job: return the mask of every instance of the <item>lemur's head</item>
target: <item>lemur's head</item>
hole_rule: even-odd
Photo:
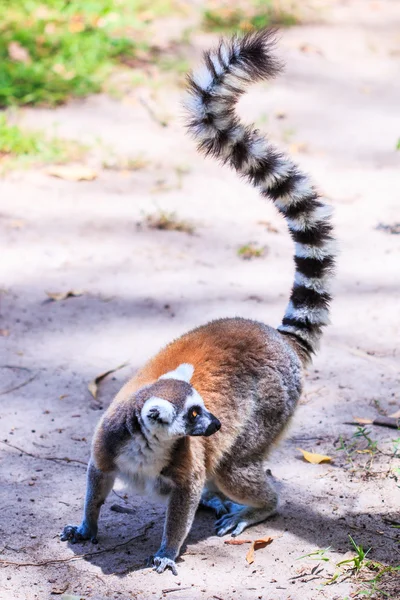
[[[194,369],[192,365],[183,363],[174,370],[163,375],[154,383],[141,389],[139,393],[140,419],[141,424],[145,431],[162,438],[176,438],[186,436],[209,436],[218,431],[221,426],[220,421],[206,409],[202,398],[190,383]]]

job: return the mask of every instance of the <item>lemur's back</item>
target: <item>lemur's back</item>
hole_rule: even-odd
[[[222,457],[236,442],[253,444],[253,436],[257,441],[256,446],[264,448],[265,454],[271,444],[287,423],[301,394],[302,366],[298,355],[285,337],[273,328],[258,322],[241,318],[227,318],[210,322],[185,334],[160,351],[121,390],[114,402],[126,403],[141,386],[153,384],[163,374],[174,370],[179,364],[186,363],[192,365],[194,370],[191,383],[203,398],[206,406],[212,406],[214,414],[218,415],[224,427],[223,435],[215,436],[204,440],[206,445],[207,466],[211,470],[217,467]],[[191,443],[200,444],[203,440],[191,440]]]

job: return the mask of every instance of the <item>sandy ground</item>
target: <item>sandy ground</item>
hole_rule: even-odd
[[[279,325],[292,280],[291,244],[282,219],[233,174],[198,156],[178,117],[181,91],[175,88],[156,95],[155,110],[174,116],[164,128],[151,118],[134,90],[120,101],[100,95],[53,110],[26,110],[25,121],[32,125],[51,128],[55,122],[60,134],[97,145],[102,153],[128,157],[144,156],[149,164],[135,172],[100,170],[96,181],[75,183],[51,178],[42,170],[13,173],[0,182],[2,300],[1,377],[0,461],[1,478],[0,497],[0,596],[2,600],[60,597],[63,593],[86,599],[133,598],[280,600],[343,599],[359,588],[354,577],[329,586],[321,585],[336,572],[335,563],[351,556],[348,534],[369,549],[371,559],[393,566],[400,564],[399,533],[387,520],[399,520],[400,485],[395,476],[399,461],[392,457],[397,431],[374,427],[371,436],[385,453],[367,454],[353,451],[351,463],[338,448],[340,435],[352,445],[355,426],[345,424],[354,416],[371,417],[399,410],[399,350],[400,330],[399,237],[376,229],[377,224],[399,222],[399,153],[394,150],[400,134],[400,13],[395,2],[364,2],[356,9],[344,3],[330,13],[328,23],[283,30],[280,47],[288,68],[278,82],[254,88],[241,104],[242,116],[253,119],[308,170],[336,208],[337,233],[341,247],[332,320],[319,355],[307,374],[305,393],[287,436],[271,454],[268,463],[281,494],[280,515],[246,532],[242,538],[277,537],[270,546],[258,551],[252,566],[245,561],[247,546],[230,546],[214,535],[212,514],[200,511],[179,560],[178,578],[167,572],[161,576],[142,566],[144,559],[159,547],[165,508],[118,486],[102,510],[98,547],[62,544],[57,536],[64,525],[80,520],[91,435],[99,416],[123,382],[157,349],[186,330],[216,317],[240,315]],[[194,224],[195,234],[149,230],[143,223],[144,215],[162,209]],[[129,365],[102,383],[97,401],[90,396],[86,386],[96,375],[127,361]],[[237,256],[237,248],[252,241],[267,247],[265,257],[246,262]],[[311,465],[302,460],[298,447],[333,456],[331,464]],[[81,296],[57,302],[47,302],[46,291],[64,292],[81,289]],[[297,558],[328,547],[329,562]],[[193,59],[211,39],[194,35]],[[389,586],[390,598],[400,598],[400,575]],[[133,514],[119,514],[110,510],[114,503],[134,509]],[[6,391],[33,377],[32,381],[11,392]],[[262,221],[271,223],[278,232],[268,231]],[[88,160],[98,165],[96,153]]]

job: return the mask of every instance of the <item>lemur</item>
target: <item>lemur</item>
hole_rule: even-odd
[[[196,140],[200,151],[230,165],[275,204],[286,220],[295,245],[295,278],[289,302],[281,324],[275,329],[263,323],[243,318],[224,318],[210,322],[183,335],[156,354],[119,392],[101,419],[95,431],[87,474],[87,487],[83,520],[80,526],[65,526],[61,540],[96,542],[100,509],[112,487],[116,476],[120,476],[144,492],[154,492],[168,501],[162,542],[151,563],[159,574],[168,568],[177,573],[175,562],[201,502],[217,512],[216,533],[221,536],[230,532],[236,536],[249,526],[264,521],[277,510],[277,494],[265,475],[264,460],[271,445],[279,437],[293,413],[302,390],[302,371],[316,351],[323,327],[328,323],[329,287],[333,274],[335,247],[329,207],[323,202],[307,176],[287,157],[274,148],[258,130],[243,125],[235,114],[235,105],[250,83],[273,77],[281,68],[273,53],[274,40],[271,32],[264,30],[220,42],[216,49],[205,53],[202,68],[188,78],[187,127]]]

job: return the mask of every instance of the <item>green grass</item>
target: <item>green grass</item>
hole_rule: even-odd
[[[338,562],[336,566],[339,567],[343,565],[348,565],[356,574],[360,571],[362,567],[367,566],[368,561],[366,561],[366,557],[372,549],[370,548],[366,551],[364,551],[363,546],[357,544],[354,540],[350,534],[349,538],[355,552],[355,556],[350,559],[348,559]]]
[[[247,244],[240,247],[237,251],[239,257],[245,260],[250,260],[254,258],[260,258],[264,256],[266,251],[265,247],[260,246],[257,244],[251,242]]]
[[[192,224],[184,220],[178,218],[175,212],[167,212],[160,210],[156,213],[147,215],[145,219],[146,225],[151,229],[156,229],[166,231],[176,231],[190,234],[191,236],[195,230]]]
[[[328,548],[322,549],[317,550],[310,553],[297,558],[296,560],[300,560],[305,558],[309,558],[312,560],[320,561],[329,562],[329,557],[326,556],[326,552],[330,550],[331,549],[330,545]]]
[[[16,168],[23,168],[35,164],[42,164],[52,162],[61,163],[81,158],[85,151],[85,147],[75,142],[64,140],[54,136],[50,137],[39,131],[26,131],[22,129],[16,124],[10,123],[5,113],[0,114],[0,175],[3,175],[10,170]]]
[[[290,26],[296,24],[299,19],[291,11],[291,7],[289,2],[278,2],[275,0],[228,0],[220,1],[213,0],[208,2],[203,14],[203,25],[206,30],[213,31],[246,31],[275,25]]]
[[[146,27],[154,20],[175,10],[173,0],[155,0],[151,3],[140,0],[35,0],[0,0],[0,107],[14,105],[43,104],[53,106],[63,102],[70,96],[82,96],[100,91],[105,80],[116,62],[123,62],[133,58],[137,49],[146,49]]]

